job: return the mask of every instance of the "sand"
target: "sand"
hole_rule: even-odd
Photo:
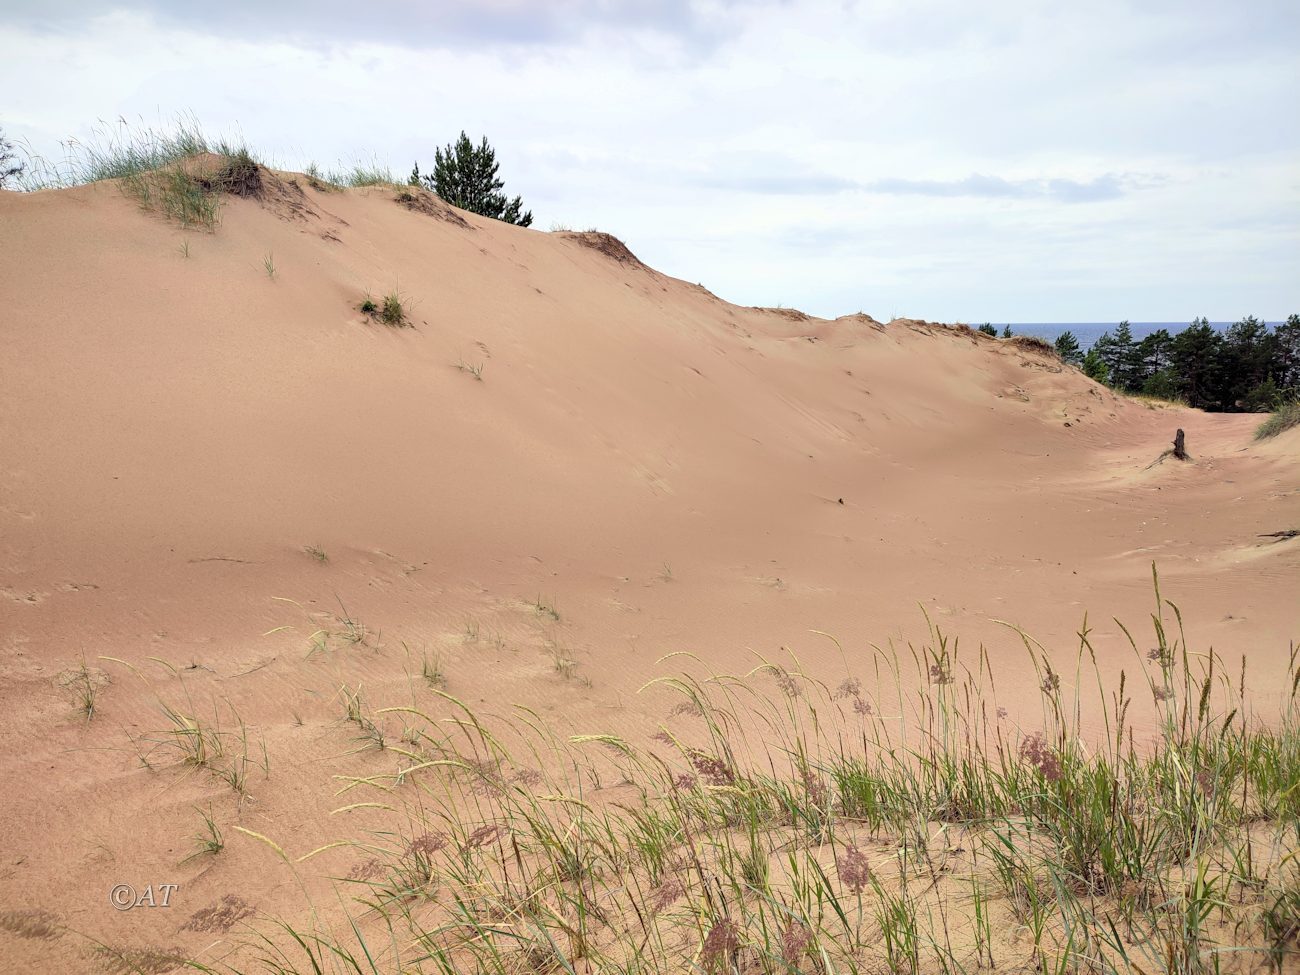
[[[0,967],[25,973],[112,970],[81,935],[133,952],[140,968],[165,971],[172,951],[218,961],[229,948],[225,930],[249,911],[301,918],[304,891],[233,823],[272,837],[295,856],[362,829],[392,828],[375,809],[340,823],[339,775],[366,775],[386,760],[359,752],[338,693],[344,683],[378,706],[409,703],[425,651],[439,655],[450,692],[486,710],[525,704],[559,727],[646,739],[664,718],[665,698],[643,684],[682,667],[745,672],[761,658],[790,661],[830,680],[876,646],[925,641],[928,621],[986,651],[1008,681],[1032,679],[1017,626],[1072,662],[1085,612],[1103,668],[1135,667],[1135,654],[1113,617],[1147,634],[1153,562],[1195,645],[1249,660],[1257,707],[1268,707],[1300,626],[1300,540],[1260,537],[1300,526],[1300,430],[1256,444],[1257,416],[1215,415],[1121,398],[1040,351],[959,328],[741,307],[643,265],[609,238],[508,227],[382,186],[329,193],[286,173],[266,199],[228,198],[217,231],[186,230],[140,208],[111,184],[0,197],[0,341],[0,909]],[[181,761],[162,705],[212,717],[255,742],[245,796]],[[113,885],[179,884],[166,908],[113,909]],[[356,858],[341,851],[311,860],[303,882],[319,897]],[[192,858],[200,808],[228,827],[222,856]],[[398,291],[411,327],[389,328],[358,306]],[[1181,427],[1193,461],[1153,464]],[[91,721],[76,710],[75,687],[88,679],[99,691]]]

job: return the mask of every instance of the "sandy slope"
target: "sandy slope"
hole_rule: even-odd
[[[1196,644],[1249,658],[1262,706],[1300,625],[1300,540],[1272,542],[1259,535],[1300,526],[1300,432],[1254,445],[1255,418],[1151,407],[1119,398],[1045,356],[959,329],[738,307],[638,264],[600,239],[522,230],[439,208],[409,209],[384,187],[333,193],[286,185],[273,201],[229,200],[216,233],[184,232],[104,186],[29,195],[0,194],[0,340],[0,776],[0,909],[44,911],[108,944],[223,954],[223,921],[202,914],[228,896],[272,914],[301,910],[301,891],[256,843],[232,840],[221,857],[189,860],[199,804],[302,853],[339,836],[335,774],[365,774],[385,761],[355,748],[336,692],[344,682],[378,704],[409,703],[423,650],[441,652],[452,692],[490,709],[525,702],[560,724],[645,738],[663,718],[664,702],[640,685],[685,663],[660,656],[690,650],[709,668],[742,671],[789,648],[810,672],[832,678],[861,661],[867,645],[925,638],[923,613],[970,645],[983,641],[1008,684],[998,689],[1013,705],[1026,658],[1012,621],[1073,662],[1076,630],[1088,610],[1098,652],[1116,668],[1138,666],[1111,616],[1140,625],[1150,610],[1153,559]],[[234,722],[236,712],[265,746],[272,774],[250,773],[249,798],[176,763],[161,702]],[[23,971],[98,970],[82,939],[37,933],[10,913],[0,928],[0,953]],[[169,909],[113,912],[107,892],[114,883],[181,883]],[[91,724],[78,717],[60,681],[82,658],[107,679]],[[416,327],[389,329],[357,311],[362,296],[400,289]],[[1181,425],[1195,463],[1150,465]],[[313,890],[352,865],[343,852],[311,861]],[[577,663],[571,680],[556,674],[555,653]],[[391,828],[378,812],[347,827]],[[838,635],[847,661],[811,628]],[[483,365],[481,382],[456,364]]]

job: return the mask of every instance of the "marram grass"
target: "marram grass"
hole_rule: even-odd
[[[1300,425],[1300,399],[1296,399],[1279,405],[1269,417],[1260,424],[1255,433],[1255,440],[1261,440],[1276,436],[1284,431]]]
[[[142,208],[161,213],[186,227],[212,229],[218,220],[224,184],[244,182],[257,164],[244,143],[209,138],[192,118],[180,118],[172,128],[163,130],[119,122],[116,126],[100,125],[88,140],[69,140],[63,144],[64,158],[58,161],[35,158],[22,184],[30,190],[76,186],[114,180],[124,194],[136,200]],[[218,158],[219,164],[207,175],[194,172],[191,160],[206,153]]]
[[[970,657],[936,628],[922,648],[874,649],[832,687],[791,666],[764,661],[746,675],[674,676],[646,685],[644,696],[670,699],[662,727],[644,742],[599,730],[564,735],[527,708],[493,720],[412,673],[423,704],[375,709],[369,719],[404,723],[391,772],[350,783],[347,809],[378,809],[389,825],[347,840],[366,867],[340,879],[342,925],[313,907],[311,931],[276,921],[246,932],[248,964],[200,970],[253,973],[794,973],[1180,973],[1294,971],[1300,963],[1300,724],[1296,723],[1300,660],[1292,647],[1282,692],[1258,700],[1246,690],[1247,662],[1189,648],[1175,607],[1159,600],[1148,640],[1131,637],[1132,662],[1112,673],[1097,665],[1086,621],[1068,665],[1016,630],[1037,686],[1038,714],[1017,724],[999,707],[993,666],[982,648]],[[271,837],[235,827],[289,865],[294,855]]]

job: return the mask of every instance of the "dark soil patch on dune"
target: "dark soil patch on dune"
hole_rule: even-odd
[[[583,232],[562,232],[561,236],[598,251],[604,255],[622,264],[644,269],[645,265],[630,250],[623,242],[611,234],[595,230]]]
[[[395,198],[396,202],[410,210],[422,213],[467,229],[472,229],[472,225],[453,207],[434,194],[416,187],[409,187],[401,190]]]

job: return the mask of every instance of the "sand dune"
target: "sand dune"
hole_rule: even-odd
[[[561,727],[646,739],[664,716],[664,697],[643,684],[680,667],[746,672],[763,656],[834,681],[846,665],[829,632],[855,661],[871,646],[925,641],[929,619],[1033,686],[1015,624],[1072,661],[1085,611],[1104,667],[1133,667],[1133,651],[1112,617],[1140,625],[1152,610],[1151,563],[1198,644],[1249,662],[1260,706],[1273,702],[1300,619],[1300,540],[1262,537],[1300,524],[1300,430],[1255,444],[1256,418],[1160,407],[1119,397],[1042,351],[956,327],[853,315],[827,322],[784,309],[742,308],[646,266],[606,235],[523,231],[386,187],[327,192],[292,174],[269,175],[262,198],[227,198],[217,232],[189,231],[144,211],[110,184],[0,197],[0,338],[0,680],[1,906],[44,912],[104,942],[221,956],[222,920],[244,910],[301,915],[302,892],[256,842],[231,843],[220,859],[188,860],[199,806],[302,853],[339,838],[337,775],[368,774],[341,719],[340,684],[378,705],[410,704],[409,676],[436,654],[452,694],[491,709],[524,703]],[[251,767],[247,798],[174,766],[162,704],[186,703],[264,741],[271,772]],[[65,972],[88,966],[85,942],[15,930],[0,930],[8,970]],[[182,885],[170,910],[114,912],[105,893],[117,882]],[[89,723],[70,700],[83,659],[100,691]],[[359,307],[397,292],[410,327],[389,327]],[[306,883],[318,895],[353,863],[327,852]],[[1177,428],[1184,428],[1193,462],[1154,464]],[[347,828],[384,829],[383,813],[363,811]]]

